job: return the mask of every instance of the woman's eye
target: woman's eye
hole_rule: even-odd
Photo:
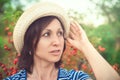
[[[45,37],[51,36],[50,35],[50,33],[48,32],[42,35]]]
[[[63,36],[63,32],[61,30],[59,33],[58,31],[58,36]]]

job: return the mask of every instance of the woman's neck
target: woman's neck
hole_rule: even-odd
[[[35,61],[34,64],[33,69],[32,67],[33,71],[32,74],[28,74],[28,78],[32,78],[30,79],[29,80],[33,79],[36,80],[56,80],[58,76],[58,70],[59,69],[55,68],[55,63],[51,63],[46,61],[41,60],[39,61]]]

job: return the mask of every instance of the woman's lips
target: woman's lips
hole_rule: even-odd
[[[53,50],[49,52],[51,53],[51,54],[56,56],[59,55],[60,55],[60,50]]]

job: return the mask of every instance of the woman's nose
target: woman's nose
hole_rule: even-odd
[[[56,35],[52,37],[53,39],[52,38],[53,45],[57,46],[60,45],[60,40],[59,36]]]

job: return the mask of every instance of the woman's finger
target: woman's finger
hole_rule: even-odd
[[[77,26],[77,27],[73,27],[78,30],[83,31],[83,29],[79,24],[79,23],[74,20],[73,23],[75,26]]]
[[[70,43],[72,43],[73,39],[69,38],[67,38],[67,41]]]
[[[69,35],[69,39],[70,38],[74,40],[75,38],[75,34],[74,33],[70,31]]]
[[[76,31],[74,27],[75,25],[74,26],[72,22],[70,25],[70,31],[75,34],[76,34],[77,31]]]
[[[75,27],[79,27],[74,23],[76,22],[72,21],[71,24],[75,31],[79,30]]]

